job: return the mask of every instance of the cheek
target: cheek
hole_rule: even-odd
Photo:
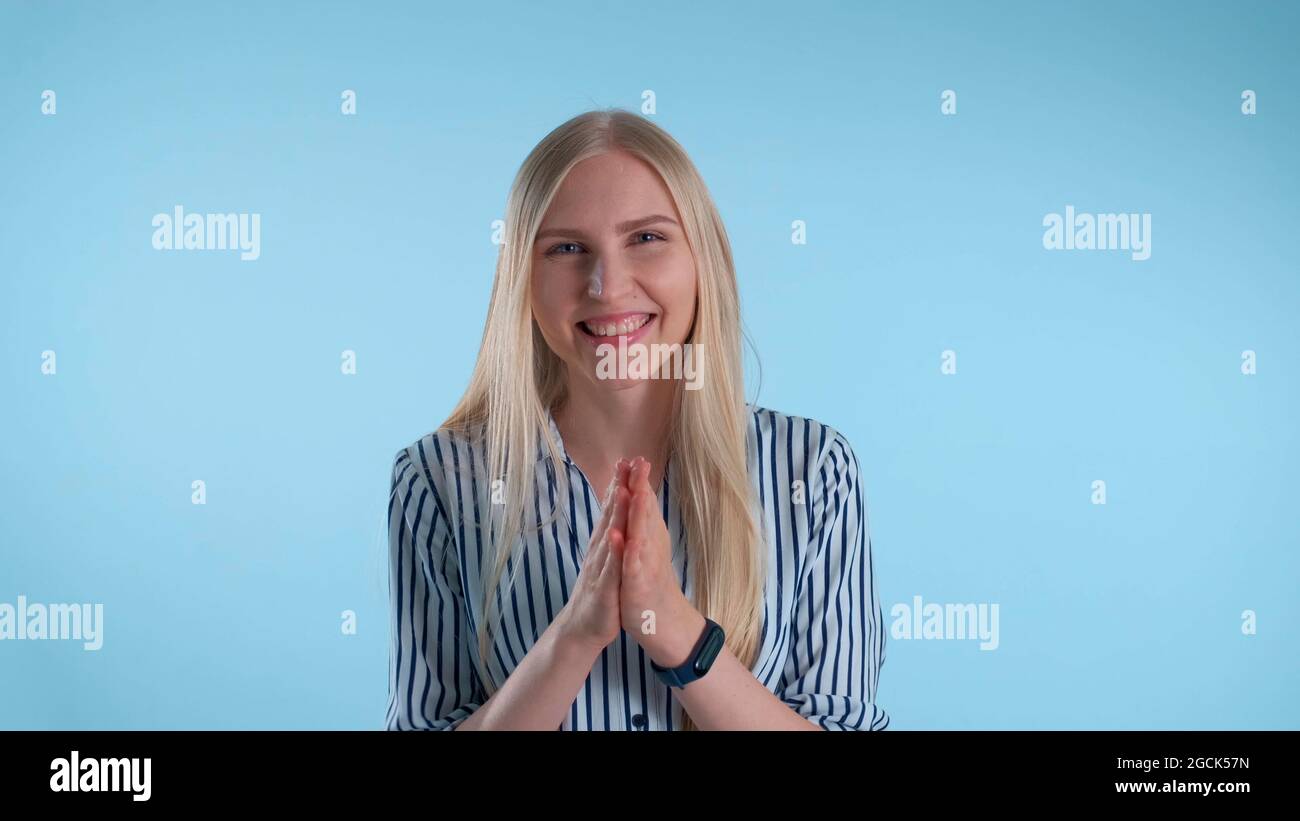
[[[693,260],[688,255],[671,278],[664,281],[662,306],[669,315],[669,320],[665,327],[666,334],[672,337],[674,341],[683,342],[693,323],[697,300],[697,283],[696,272]]]
[[[553,346],[558,343],[563,344],[568,337],[567,331],[568,323],[566,318],[572,313],[573,307],[564,295],[535,280],[531,290],[531,308],[533,316],[543,335]]]

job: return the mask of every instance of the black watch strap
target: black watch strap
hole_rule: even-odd
[[[689,658],[680,666],[673,668],[663,667],[651,660],[651,666],[660,680],[672,687],[681,688],[705,675],[709,670],[725,643],[725,634],[720,625],[706,617],[706,625]]]

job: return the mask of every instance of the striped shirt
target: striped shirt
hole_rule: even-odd
[[[750,405],[747,440],[748,473],[759,498],[769,558],[764,595],[761,649],[752,671],[760,682],[797,713],[829,730],[881,730],[890,717],[875,702],[885,640],[872,558],[867,509],[856,456],[842,433],[816,421]],[[394,462],[389,506],[390,648],[387,729],[453,729],[484,703],[477,638],[482,612],[484,575],[491,570],[484,516],[493,498],[483,447],[442,429],[399,451]],[[567,494],[559,484],[543,443],[537,458],[531,521],[545,521],[558,504],[559,515],[540,532],[526,530],[515,589],[508,589],[509,564],[495,595],[506,618],[495,631],[486,669],[498,689],[568,600],[600,512],[600,496],[565,451],[553,418],[548,413],[549,431],[570,478]],[[669,730],[682,727],[683,707],[651,669],[649,656],[624,630],[598,657],[560,728],[567,730]],[[674,543],[672,563],[687,597],[691,591],[682,521],[665,472],[662,498],[663,514]]]

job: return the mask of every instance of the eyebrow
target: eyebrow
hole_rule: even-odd
[[[658,223],[668,223],[675,226],[679,225],[675,220],[667,216],[655,214],[630,220],[615,225],[615,233],[620,234],[639,228]],[[584,232],[578,229],[560,228],[550,228],[537,232],[536,242],[550,236],[584,236]]]

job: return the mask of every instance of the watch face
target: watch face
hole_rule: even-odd
[[[695,674],[703,676],[708,671],[724,645],[725,635],[721,629],[714,628],[710,630],[701,648],[694,665]]]

